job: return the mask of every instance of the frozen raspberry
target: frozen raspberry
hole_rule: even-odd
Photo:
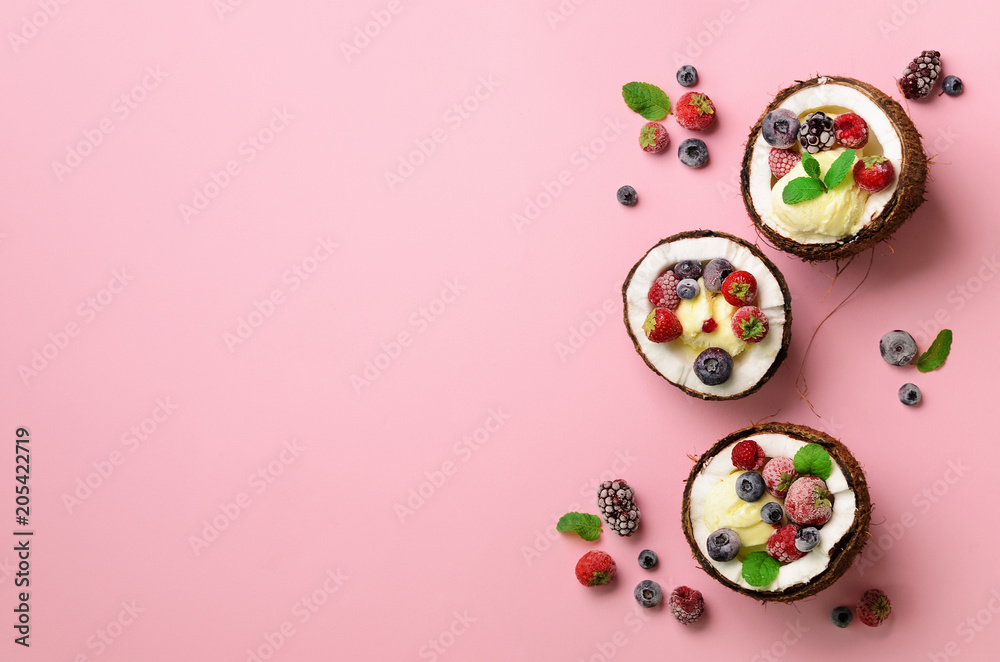
[[[784,507],[790,520],[801,525],[821,525],[827,522],[832,515],[832,506],[831,495],[824,480],[820,478],[811,476],[804,476],[795,480],[787,491]]]
[[[648,299],[654,307],[660,307],[674,310],[680,305],[680,298],[677,293],[677,286],[680,280],[673,271],[668,271],[660,276],[655,280],[648,293]]]
[[[864,119],[854,113],[845,113],[837,116],[834,120],[834,132],[837,141],[846,148],[857,149],[863,148],[867,144],[869,137],[869,133],[868,126]]]
[[[803,557],[804,553],[797,549],[795,543],[796,535],[799,531],[800,527],[795,524],[786,524],[775,531],[770,537],[767,542],[767,553],[776,560],[782,563],[789,563]]]
[[[669,608],[674,617],[680,622],[685,625],[694,623],[699,619],[704,610],[704,600],[702,594],[698,591],[685,586],[681,586],[676,588],[672,591],[668,601]]]
[[[771,148],[768,157],[768,163],[772,174],[776,179],[780,179],[786,175],[797,165],[801,162],[801,155],[793,149]]]
[[[794,461],[788,457],[775,457],[768,461],[764,466],[762,473],[765,483],[767,491],[772,495],[778,498],[784,498],[786,495],[791,485],[799,476],[794,467]]]
[[[734,466],[745,471],[758,471],[765,465],[765,455],[763,450],[757,442],[750,439],[741,441],[735,445],[732,451],[732,461]]]

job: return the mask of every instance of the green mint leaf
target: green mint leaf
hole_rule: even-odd
[[[832,163],[825,176],[824,181],[828,189],[831,190],[841,183],[853,167],[856,151],[853,149],[849,149],[844,152]]]
[[[950,352],[953,336],[951,329],[943,329],[937,336],[927,351],[920,355],[917,360],[917,367],[920,372],[928,372],[937,369],[944,363]]]
[[[824,192],[824,185],[820,180],[807,177],[797,177],[787,184],[782,192],[782,199],[787,204],[794,204],[816,198]]]
[[[780,569],[780,564],[766,552],[762,551],[757,551],[749,554],[743,562],[742,571],[742,576],[751,586],[758,587],[766,586],[773,582],[777,577]]]
[[[628,107],[650,121],[656,121],[664,119],[670,111],[670,100],[661,89],[654,85],[642,82],[630,82],[622,87],[622,96]]]
[[[570,512],[560,518],[556,527],[559,532],[577,533],[582,539],[589,541],[597,540],[601,534],[601,521],[598,516],[584,513],[574,512]]]
[[[799,449],[795,455],[793,461],[796,472],[803,476],[808,475],[819,477],[825,481],[829,478],[832,470],[832,461],[828,452],[819,444],[811,443]]]
[[[802,157],[802,164],[805,171],[809,177],[818,180],[821,178],[821,172],[819,163],[817,159],[807,152],[803,152]]]

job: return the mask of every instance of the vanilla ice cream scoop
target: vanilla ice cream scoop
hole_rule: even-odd
[[[764,545],[774,531],[774,527],[761,519],[760,510],[767,502],[775,502],[780,505],[781,501],[767,492],[755,502],[744,501],[737,495],[736,483],[743,470],[736,470],[712,487],[706,499],[703,519],[709,531],[725,528],[735,531],[740,537],[743,548]]]

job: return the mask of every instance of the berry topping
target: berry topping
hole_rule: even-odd
[[[709,535],[706,545],[709,557],[718,562],[726,562],[735,558],[738,554],[742,546],[742,542],[738,534],[733,530],[726,528],[720,528]]]
[[[647,298],[654,307],[662,307],[674,310],[678,307],[680,300],[676,292],[676,287],[680,280],[673,272],[669,271],[655,279],[648,293]]]
[[[763,120],[761,130],[762,136],[767,144],[777,148],[789,148],[796,142],[800,127],[800,121],[795,113],[785,108],[778,108],[767,113]]]
[[[582,585],[590,587],[606,585],[615,577],[617,568],[615,563],[611,556],[602,551],[590,551],[580,558],[576,566],[576,576]]]
[[[964,91],[964,87],[961,78],[950,75],[945,77],[942,84],[943,94],[950,96],[958,96]]]
[[[801,162],[801,155],[793,149],[784,149],[775,147],[770,149],[768,156],[768,163],[772,174],[776,179],[780,179],[786,175],[797,165]]]
[[[681,162],[685,165],[692,168],[698,168],[703,166],[707,163],[709,156],[707,146],[702,140],[694,138],[683,140],[678,149],[678,156]]]
[[[638,604],[645,608],[651,608],[659,605],[663,597],[662,589],[657,582],[650,580],[642,580],[636,587],[634,591],[635,598]]]
[[[764,481],[758,473],[751,471],[746,471],[739,476],[736,482],[736,492],[738,497],[744,501],[752,503],[758,501],[763,495],[765,491]]]
[[[931,50],[925,50],[908,64],[899,82],[899,87],[906,99],[916,99],[924,97],[930,93],[941,71],[940,52]]]
[[[675,618],[680,622],[685,625],[694,623],[699,619],[704,610],[704,600],[702,594],[698,591],[685,586],[681,586],[674,589],[670,595],[668,602],[669,609]]]
[[[872,627],[876,627],[880,625],[888,618],[891,613],[891,604],[889,598],[882,590],[876,589],[870,589],[863,594],[856,608],[857,616],[864,624]]]
[[[746,439],[736,444],[733,448],[731,456],[733,465],[737,468],[747,471],[759,471],[765,464],[765,454],[761,446],[755,441],[751,439]]]
[[[708,262],[704,269],[704,280],[706,289],[713,292],[720,292],[722,288],[722,284],[726,277],[736,270],[734,266],[729,261],[724,258],[717,258]]]
[[[684,87],[693,87],[698,81],[698,77],[697,70],[691,65],[684,65],[677,71],[676,78],[679,84]]]
[[[657,122],[648,122],[641,129],[640,134],[639,143],[643,151],[655,154],[663,151],[669,143],[669,137],[664,126]]]
[[[768,461],[764,466],[762,474],[768,492],[778,498],[784,498],[786,495],[791,485],[799,475],[794,466],[794,462],[791,458],[785,457],[775,457]]]
[[[634,206],[637,202],[637,194],[634,188],[631,186],[626,185],[619,188],[617,192],[617,198],[620,203],[625,206]]]
[[[600,514],[611,530],[621,536],[631,536],[637,528],[640,520],[640,512],[634,500],[634,491],[623,479],[616,479],[612,481],[605,481],[599,486],[597,504]]]
[[[697,377],[706,385],[713,386],[726,382],[731,376],[733,365],[733,360],[731,355],[723,349],[715,347],[709,347],[699,354],[694,363],[694,371]]]
[[[918,404],[921,400],[921,391],[917,386],[911,383],[906,383],[898,390],[898,396],[901,402],[906,405],[911,406]]]
[[[717,322],[711,318],[704,321],[702,325],[702,332],[707,333],[711,333],[716,330],[718,326]]]
[[[694,131],[702,131],[713,125],[716,119],[715,108],[710,98],[704,94],[692,92],[688,92],[681,97],[677,103],[674,110],[678,124],[684,128]]]
[[[820,111],[808,114],[800,126],[798,136],[799,143],[806,152],[812,154],[831,149],[836,142],[833,119]]]
[[[761,520],[772,525],[780,524],[784,516],[784,512],[780,504],[773,502],[767,502],[762,507],[760,513]]]
[[[766,548],[769,555],[776,560],[782,563],[789,563],[803,557],[804,553],[797,549],[795,543],[796,536],[799,531],[799,527],[795,524],[786,524],[775,531],[770,537],[767,542]]]
[[[844,113],[837,116],[834,120],[834,131],[837,142],[847,148],[856,149],[862,148],[867,144],[869,137],[869,133],[868,126],[864,119],[854,113]]]
[[[681,279],[698,279],[702,274],[702,267],[700,262],[695,260],[684,260],[674,265],[673,272]]]
[[[882,337],[879,343],[879,347],[882,358],[891,365],[896,366],[901,366],[909,363],[913,360],[917,353],[917,347],[915,341],[911,335],[905,331],[899,330],[895,330],[887,333]]]
[[[731,320],[731,326],[734,333],[737,337],[747,343],[754,344],[761,342],[767,336],[769,329],[769,321],[765,314],[755,306],[741,306],[734,314]]]
[[[815,527],[810,526],[801,528],[795,536],[795,546],[797,550],[804,553],[812,550],[819,544],[819,529]]]
[[[877,193],[888,187],[894,180],[894,168],[890,160],[880,156],[869,156],[858,159],[853,168],[853,177],[858,186],[869,193]]]
[[[789,489],[785,499],[784,506],[789,519],[799,525],[821,525],[827,522],[832,515],[832,508],[831,495],[823,479],[812,476],[804,476],[795,480]]]
[[[680,298],[689,300],[697,297],[700,292],[700,286],[696,280],[690,278],[686,278],[678,283],[677,289],[677,293]]]
[[[734,271],[727,276],[723,282],[721,291],[726,301],[732,305],[738,307],[747,305],[753,302],[757,294],[757,282],[755,277],[750,272],[742,271]]]
[[[846,628],[853,621],[853,615],[849,607],[843,606],[838,606],[833,609],[830,617],[833,624],[839,628]]]
[[[651,569],[657,566],[658,562],[658,556],[654,551],[648,549],[641,551],[638,557],[638,563],[641,568],[646,569]]]
[[[671,342],[680,337],[684,333],[681,323],[674,312],[666,308],[656,307],[649,314],[643,323],[643,329],[647,338],[652,342],[658,343]]]

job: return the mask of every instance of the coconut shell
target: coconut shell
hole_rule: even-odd
[[[758,600],[769,602],[791,603],[814,595],[830,586],[849,569],[854,559],[862,550],[868,538],[872,506],[863,469],[847,448],[842,443],[826,434],[808,427],[789,423],[765,423],[734,432],[719,441],[697,460],[687,480],[682,503],[682,526],[695,558],[706,572],[728,588]],[[855,496],[856,510],[853,524],[831,551],[829,566],[805,584],[796,585],[779,592],[762,591],[740,586],[721,575],[709,559],[703,555],[694,537],[692,525],[689,517],[691,492],[694,480],[703,470],[709,461],[737,440],[767,433],[781,434],[809,443],[815,443],[824,447],[839,466]]]
[[[770,259],[756,246],[743,239],[727,233],[708,230],[695,230],[682,232],[663,239],[652,247],[646,254],[663,244],[683,239],[711,237],[721,237],[742,245],[763,262],[777,282],[783,295],[785,320],[780,350],[768,370],[757,383],[742,392],[728,396],[720,396],[697,391],[665,379],[669,383],[691,396],[706,400],[730,400],[742,398],[755,392],[771,378],[786,357],[791,338],[792,313],[791,308],[791,295],[784,277]],[[628,307],[627,290],[634,274],[639,265],[645,258],[645,254],[630,271],[622,287],[625,327],[636,350],[648,367],[663,378],[663,376],[647,358],[628,320]]]
[[[851,78],[831,76],[824,76],[798,83],[781,91],[767,107],[751,130],[742,164],[741,187],[745,206],[759,233],[778,249],[791,253],[807,261],[837,260],[847,258],[890,238],[924,201],[924,193],[928,164],[919,133],[901,105],[883,92],[868,84]],[[750,166],[755,145],[766,114],[777,108],[790,96],[807,87],[820,85],[826,83],[836,83],[853,88],[867,96],[882,109],[899,136],[902,147],[902,157],[894,195],[866,226],[854,234],[836,242],[824,243],[801,243],[779,233],[765,224],[756,212],[749,188]]]

